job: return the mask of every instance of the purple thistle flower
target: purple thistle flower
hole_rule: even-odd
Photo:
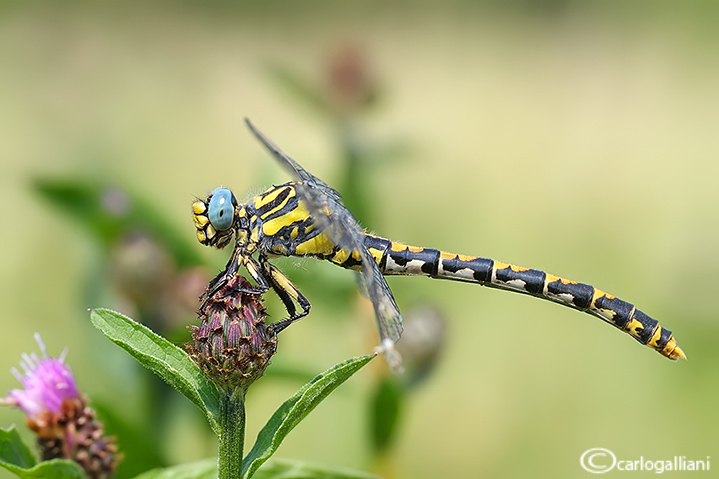
[[[24,389],[15,389],[10,391],[7,397],[0,399],[0,403],[20,408],[26,415],[26,423],[31,430],[36,433],[42,460],[47,460],[59,458],[74,460],[84,471],[89,479],[106,479],[111,477],[120,458],[112,438],[105,437],[103,424],[95,419],[95,411],[87,406],[87,400],[78,390],[70,368],[64,363],[65,351],[57,358],[49,358],[40,336],[36,332],[35,337],[43,356],[23,354],[21,362],[24,376],[13,367],[13,373],[22,384]]]
[[[14,367],[11,371],[22,384],[24,388],[11,390],[8,397],[3,400],[7,404],[14,405],[22,409],[29,418],[38,419],[46,412],[57,414],[61,412],[63,401],[71,400],[80,396],[70,368],[64,363],[65,351],[57,358],[48,357],[45,346],[37,332],[35,338],[44,357],[40,358],[35,354],[23,354],[23,358],[20,364],[25,374],[24,378]]]

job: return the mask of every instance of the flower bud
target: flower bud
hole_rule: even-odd
[[[266,314],[261,297],[249,281],[241,275],[235,274],[210,297],[206,299],[209,289],[204,292],[201,298],[203,306],[198,315],[201,321],[200,326],[191,326],[194,343],[187,346],[190,355],[209,379],[222,389],[231,393],[237,389],[246,389],[263,374],[277,348],[276,335],[265,322]]]

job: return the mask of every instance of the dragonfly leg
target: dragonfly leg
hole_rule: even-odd
[[[311,304],[303,294],[291,282],[282,272],[263,257],[260,257],[260,266],[263,272],[262,276],[268,279],[270,285],[282,301],[286,308],[289,315],[288,318],[276,322],[271,325],[274,332],[278,333],[296,321],[308,315],[310,310]],[[298,313],[296,308],[295,303],[303,310]]]
[[[235,249],[224,271],[220,272],[209,284],[207,293],[203,294],[204,298],[199,309],[204,309],[210,298],[214,297],[221,288],[226,285],[231,276],[236,275],[240,262],[244,265],[252,278],[257,282],[258,286],[245,288],[234,288],[232,292],[226,293],[239,292],[250,294],[263,294],[269,290],[270,286],[261,273],[261,267],[249,256],[244,255],[240,249]]]
[[[251,294],[263,294],[269,290],[270,286],[266,278],[262,268],[251,256],[244,256],[243,261],[244,265],[252,279],[257,283],[258,287],[244,288],[238,288],[238,291]]]
[[[226,266],[224,271],[220,272],[215,278],[211,280],[208,286],[207,292],[202,294],[204,295],[200,308],[202,311],[206,306],[207,302],[228,282],[229,278],[237,272],[240,260],[243,256],[242,251],[236,247]]]

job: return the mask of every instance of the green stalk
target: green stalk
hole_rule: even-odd
[[[242,475],[242,468],[245,428],[245,399],[246,389],[238,388],[231,394],[224,394],[220,400],[220,427],[221,431],[218,441],[218,479],[240,479]]]

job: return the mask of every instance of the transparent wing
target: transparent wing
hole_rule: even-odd
[[[318,228],[333,241],[335,245],[359,255],[362,269],[361,280],[374,307],[382,342],[381,349],[391,367],[396,370],[400,369],[401,358],[394,348],[402,333],[402,318],[390,289],[385,279],[370,252],[364,245],[364,231],[349,210],[342,205],[340,195],[326,184],[308,172],[295,161],[283,152],[246,118],[248,128],[281,164],[285,165],[301,181],[295,184],[295,189],[313,217]]]
[[[301,182],[296,185],[296,190],[311,213],[319,229],[337,245],[360,256],[362,271],[361,280],[374,306],[383,343],[388,339],[394,344],[400,337],[402,330],[400,314],[390,289],[385,279],[371,254],[365,246],[361,227],[353,216],[344,206],[328,197],[322,189]]]
[[[280,163],[284,167],[289,169],[291,173],[295,175],[298,179],[318,188],[326,195],[338,202],[341,201],[341,195],[321,180],[308,172],[294,160],[283,152],[278,146],[258,129],[254,125],[247,117],[245,121],[248,128],[255,136],[270,152]],[[350,216],[352,215],[347,211]]]

